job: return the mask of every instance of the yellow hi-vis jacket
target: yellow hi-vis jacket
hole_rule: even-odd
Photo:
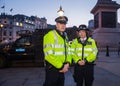
[[[86,45],[83,46],[80,42],[79,43],[77,38],[73,40],[72,44],[71,45],[71,49],[70,49],[72,53],[72,57],[75,63],[76,63],[81,60],[86,60],[88,62],[94,62],[96,59],[97,54],[98,50],[95,42],[92,38],[89,37],[87,40]]]
[[[55,67],[55,68],[59,69],[63,67],[64,63],[71,63],[71,59],[72,59],[69,51],[67,50],[71,50],[69,48],[67,35],[65,36],[65,40],[60,36],[56,30],[51,30],[53,31],[49,31],[44,37],[44,42],[43,43],[44,47],[43,51],[44,49],[45,60]]]

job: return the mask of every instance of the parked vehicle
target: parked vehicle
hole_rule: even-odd
[[[43,46],[43,38],[44,34],[45,34],[51,29],[47,29],[45,30],[37,30],[33,33],[28,33],[20,34],[21,36],[20,38],[15,41],[15,42],[3,45],[0,46],[0,68],[7,67],[7,66],[11,66],[13,62],[17,62],[21,63],[20,62],[25,64],[25,62],[28,63],[28,62],[32,63],[36,66],[42,66],[44,65],[44,61]]]

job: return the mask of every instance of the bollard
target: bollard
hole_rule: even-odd
[[[118,44],[118,56],[120,52],[120,41]]]
[[[109,46],[107,44],[106,49],[106,56],[109,56]]]

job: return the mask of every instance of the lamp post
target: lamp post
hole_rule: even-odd
[[[62,6],[60,6],[60,8],[57,12],[59,16],[63,16],[64,14],[64,10],[62,10]]]
[[[0,24],[1,33],[1,37],[0,42],[2,42],[2,37],[3,33],[2,30],[4,25],[2,24]]]

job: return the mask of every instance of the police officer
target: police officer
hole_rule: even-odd
[[[46,68],[46,74],[44,86],[64,86],[64,73],[68,71],[69,65],[71,62],[71,58],[69,54],[68,47],[69,49],[68,43],[68,39],[67,35],[65,31],[66,30],[66,26],[68,19],[66,16],[61,16],[55,19],[56,25],[56,29],[54,30],[49,31],[44,37],[44,52],[45,56]]]
[[[82,25],[84,24],[80,25],[77,31],[78,35],[78,38],[74,39],[71,46],[73,60],[75,61],[74,73],[73,77],[74,75],[74,79],[77,85],[78,86],[83,86],[84,81],[85,82],[85,86],[92,86],[94,78],[94,62],[96,58],[97,52],[98,52],[95,42],[92,38],[89,37],[88,30],[86,26],[87,25]]]

